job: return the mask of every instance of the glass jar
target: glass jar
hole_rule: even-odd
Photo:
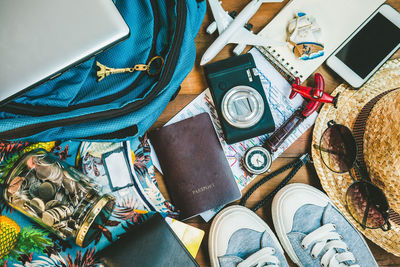
[[[85,247],[96,238],[100,231],[101,227],[106,222],[110,215],[115,203],[114,197],[106,194],[101,196],[96,185],[92,183],[88,177],[44,150],[35,150],[22,156],[9,172],[4,185],[4,196],[9,205],[31,218],[63,239],[74,238],[77,245]]]

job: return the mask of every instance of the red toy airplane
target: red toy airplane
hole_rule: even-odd
[[[325,88],[325,83],[323,77],[320,73],[316,73],[314,77],[314,87],[308,87],[300,85],[300,79],[298,78],[295,79],[295,83],[291,86],[292,91],[289,98],[292,99],[299,93],[301,95],[305,98],[310,100],[305,107],[302,113],[306,118],[308,116],[318,109],[321,103],[332,103],[336,108],[337,97],[338,95],[334,97],[324,92]]]

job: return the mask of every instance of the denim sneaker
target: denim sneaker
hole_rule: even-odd
[[[267,224],[252,211],[242,206],[231,206],[222,210],[215,218],[212,223],[209,236],[209,254],[212,267],[247,267],[252,266],[256,267],[267,266],[288,266],[283,250],[278,240]]]
[[[378,266],[370,250],[361,234],[355,229],[333,205],[328,196],[311,186],[304,184],[290,184],[281,189],[274,198],[272,205],[272,217],[276,232],[285,250],[294,263],[300,266],[320,266],[324,267],[345,266]]]

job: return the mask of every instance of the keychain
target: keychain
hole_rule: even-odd
[[[114,74],[130,72],[132,73],[136,71],[146,71],[149,76],[154,76],[160,73],[162,68],[164,64],[164,59],[160,56],[155,56],[150,60],[148,64],[136,64],[134,67],[130,68],[111,68],[104,65],[97,61],[96,64],[98,68],[97,72],[98,82],[102,81],[104,78],[112,74]]]

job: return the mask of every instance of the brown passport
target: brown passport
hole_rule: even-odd
[[[149,133],[149,137],[157,155],[164,175],[164,181],[173,203],[181,212],[183,219],[189,218],[211,209],[219,207],[234,201],[240,198],[241,194],[235,181],[230,167],[217,136],[208,113],[204,113],[155,130]]]

